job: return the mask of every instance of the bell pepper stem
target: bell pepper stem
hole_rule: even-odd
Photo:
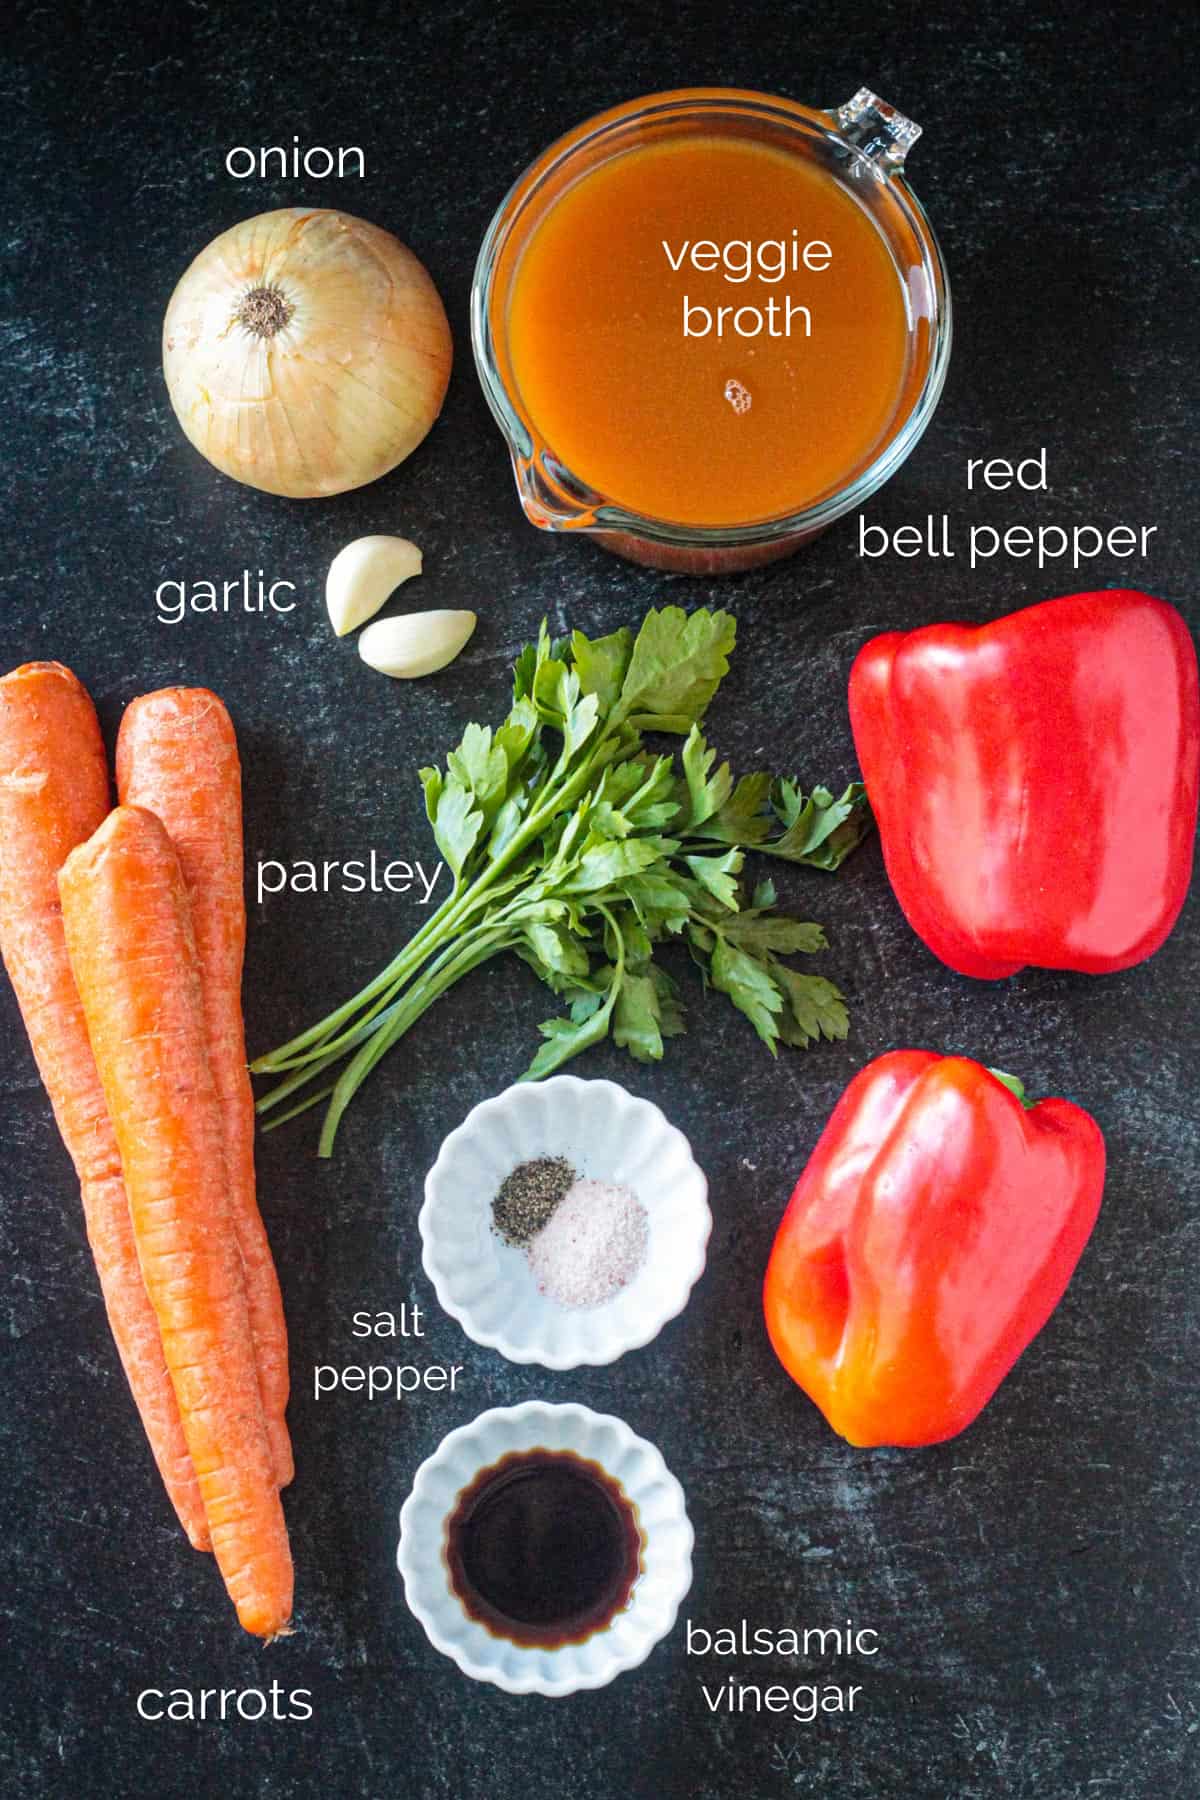
[[[1025,1110],[1032,1110],[1037,1103],[1027,1098],[1023,1081],[1019,1077],[990,1066],[988,1071],[994,1078],[1011,1091],[1021,1104]]]

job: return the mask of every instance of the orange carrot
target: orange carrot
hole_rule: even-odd
[[[256,1198],[254,1162],[254,1101],[248,1073],[241,1002],[241,987],[246,927],[244,898],[240,767],[233,725],[221,700],[206,689],[173,688],[135,699],[124,713],[115,759],[120,803],[144,807],[159,816],[176,848],[187,884],[200,967],[210,1062],[222,1110],[230,1208],[242,1260],[262,1402],[277,1480],[285,1486],[293,1476],[292,1450],[285,1420],[289,1386],[287,1336],[278,1279]]]
[[[184,877],[172,841],[156,816],[140,808],[117,807],[87,842],[73,851],[58,875],[67,948],[118,1145],[141,1266],[160,1331],[220,1570],[245,1630],[270,1638],[284,1629],[291,1614],[293,1575],[286,1531],[262,1411],[241,1266],[227,1199],[220,1105],[209,1061],[200,973]]]
[[[0,949],[16,994],[39,1070],[80,1182],[85,1222],[113,1337],[169,1498],[193,1546],[210,1548],[206,1515],[187,1447],[157,1323],[138,1262],[118,1151],[67,954],[55,877],[69,852],[101,824],[108,810],[108,768],[94,707],[75,675],[58,663],[25,664],[0,680]]]

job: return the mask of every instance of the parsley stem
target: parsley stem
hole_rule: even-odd
[[[508,934],[502,929],[486,929],[476,939],[458,940],[425,972],[420,983],[398,1003],[387,1023],[377,1022],[376,1028],[361,1046],[334,1085],[320,1135],[318,1155],[323,1158],[331,1157],[340,1121],[348,1103],[382,1057],[451,985],[508,945]]]
[[[456,881],[455,888],[434,914],[394,958],[365,988],[320,1022],[249,1065],[258,1074],[282,1073],[315,1063],[324,1067],[326,1055],[341,1044],[344,1053],[358,1042],[357,1029],[365,1021],[356,1017],[362,1007],[378,1002],[366,1016],[368,1020],[381,1010],[417,972],[442,938],[456,929],[486,901],[493,886],[531,844],[536,842],[553,818],[587,791],[596,754],[608,735],[602,733],[590,757],[530,814],[503,853],[471,882]],[[340,1039],[333,1035],[346,1025],[352,1026]]]
[[[276,1073],[295,1066],[310,1049],[318,1053],[323,1049],[325,1039],[353,1016],[358,1009],[393,983],[405,980],[413,967],[419,964],[430,946],[429,941],[438,932],[460,893],[457,887],[387,966],[364,989],[325,1018],[276,1049],[250,1063],[253,1073]]]

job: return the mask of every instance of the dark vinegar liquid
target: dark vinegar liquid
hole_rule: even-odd
[[[607,1626],[628,1603],[642,1568],[643,1539],[635,1508],[619,1484],[598,1465],[568,1451],[532,1450],[512,1453],[483,1471],[460,1494],[447,1524],[445,1556],[453,1588],[468,1614],[492,1633],[524,1647],[553,1648],[582,1641]]]

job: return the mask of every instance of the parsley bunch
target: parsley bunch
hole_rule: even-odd
[[[385,969],[344,1006],[251,1066],[283,1078],[257,1105],[266,1112],[339,1069],[271,1122],[279,1123],[328,1098],[318,1153],[330,1156],[342,1112],[375,1065],[447,988],[490,958],[509,950],[527,962],[562,1002],[563,1013],[540,1025],[543,1041],[526,1075],[538,1079],[608,1035],[643,1062],[661,1058],[665,1039],[685,1029],[676,983],[655,954],[664,941],[685,941],[707,984],[730,998],[769,1048],[845,1037],[848,1017],[841,994],[829,980],[798,971],[783,958],[827,946],[821,927],[776,913],[774,885],[763,880],[749,894],[740,879],[745,849],[833,871],[870,828],[863,785],[853,782],[840,797],[759,772],[735,781],[699,729],[734,647],[736,623],[727,613],[669,607],[649,612],[636,636],[626,628],[592,642],[580,633],[552,642],[545,624],[515,664],[512,707],[498,729],[471,723],[443,769],[421,770],[427,815],[454,884],[446,900]],[[644,733],[684,736],[680,757],[646,750]]]

